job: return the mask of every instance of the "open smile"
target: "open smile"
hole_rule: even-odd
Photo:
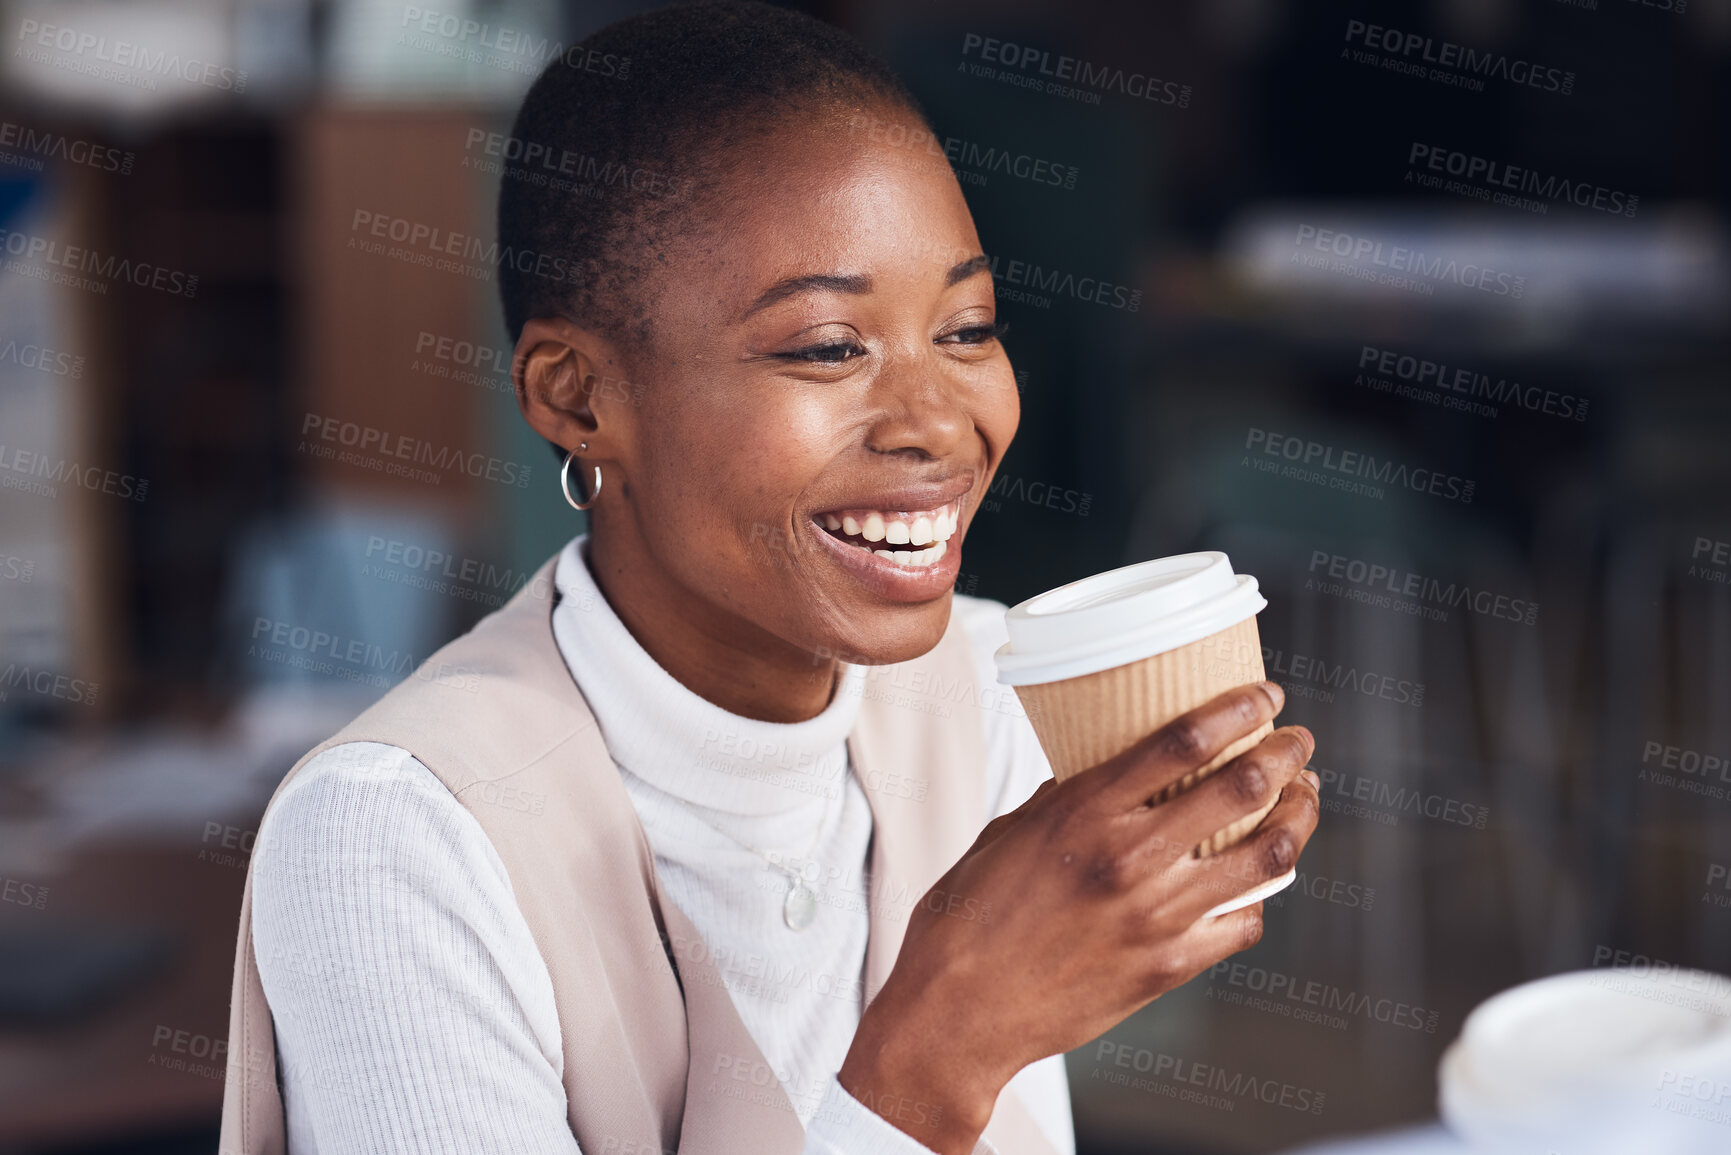
[[[852,578],[885,600],[908,604],[926,603],[941,596],[955,584],[959,565],[960,524],[967,491],[942,504],[925,508],[845,507],[816,512],[809,516],[809,531],[820,551],[831,557]],[[916,497],[910,494],[908,504],[930,502],[942,497],[942,493],[926,493]],[[885,493],[878,500],[894,498]]]
[[[812,520],[832,538],[901,566],[920,568],[933,566],[948,553],[948,541],[955,533],[959,523],[962,499],[958,498],[935,509],[919,511],[901,511],[858,508],[830,511],[815,515]]]

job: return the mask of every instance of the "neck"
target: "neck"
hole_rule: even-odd
[[[831,701],[839,665],[836,659],[804,650],[706,600],[678,582],[651,558],[636,539],[604,539],[592,520],[586,559],[597,586],[633,638],[668,674],[692,692],[731,713],[755,720],[778,723],[798,723],[819,715]]]

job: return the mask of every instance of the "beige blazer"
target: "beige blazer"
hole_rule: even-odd
[[[314,755],[341,743],[372,740],[409,750],[476,817],[504,863],[517,901],[550,974],[561,1033],[569,1124],[585,1155],[676,1152],[680,1155],[799,1155],[804,1133],[790,1101],[748,1032],[693,925],[661,888],[647,839],[590,710],[556,646],[550,616],[557,597],[552,559],[506,605],[446,646],[350,724],[304,756],[283,779],[286,785]],[[869,934],[863,980],[868,1001],[881,988],[899,950],[909,915],[933,884],[968,848],[985,821],[985,738],[975,668],[962,627],[955,616],[935,649],[909,662],[872,669],[847,751],[874,813]],[[287,1150],[273,1024],[252,948],[250,866],[242,900],[231,1002],[228,1067],[221,1130],[221,1155],[281,1155]],[[984,1134],[1003,1155],[1056,1155],[1015,1092],[1006,1089]],[[545,800],[537,809],[501,803],[526,797]]]

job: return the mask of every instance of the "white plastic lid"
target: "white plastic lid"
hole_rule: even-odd
[[[1574,1155],[1626,1155],[1634,1151],[1662,1151],[1670,1155],[1721,1155],[1731,1148],[1731,976],[1668,967],[1637,972],[1610,968],[1566,973],[1526,983],[1496,995],[1472,1011],[1439,1067],[1439,1109],[1450,1130],[1479,1149],[1499,1153],[1559,1149]]]
[[[1053,682],[1109,669],[1193,642],[1255,615],[1267,605],[1254,576],[1234,574],[1227,554],[1219,551],[1202,551],[1141,562],[1084,578],[1038,595],[1012,607],[1005,615],[1009,641],[995,653],[1001,682],[1012,686]]]

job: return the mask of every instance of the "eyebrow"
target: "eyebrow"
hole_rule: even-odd
[[[863,274],[811,274],[781,279],[766,289],[742,315],[743,320],[764,309],[800,293],[812,291],[829,291],[860,295],[872,291],[872,278]],[[945,288],[949,287],[990,268],[990,260],[985,254],[979,254],[951,266],[945,276]]]

